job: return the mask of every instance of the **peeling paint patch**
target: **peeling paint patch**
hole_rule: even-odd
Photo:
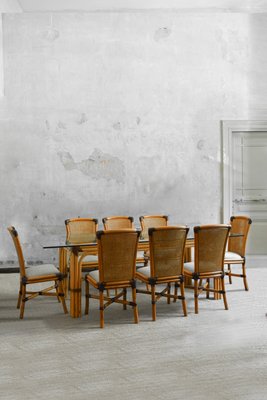
[[[113,124],[113,128],[118,131],[122,130],[121,129],[121,124],[118,120],[118,122]]]
[[[44,39],[48,41],[49,42],[53,42],[57,39],[58,39],[60,35],[58,30],[57,30],[51,26],[49,26],[49,27],[43,34]]]
[[[202,140],[199,140],[197,144],[197,148],[198,150],[202,150],[204,147],[205,141],[201,139]]]
[[[47,130],[50,130],[50,124],[48,120],[46,120],[45,123]]]
[[[154,40],[157,41],[163,40],[170,36],[171,32],[172,33],[171,29],[170,29],[166,27],[162,27],[157,30],[156,31],[154,35]]]
[[[88,120],[85,113],[82,113],[78,121],[76,122],[80,125],[84,124]]]
[[[75,162],[72,156],[69,152],[59,152],[58,155],[62,164],[66,170],[78,170],[85,175],[89,176],[94,179],[99,179],[114,180],[120,183],[124,183],[125,179],[125,170],[124,163],[118,158],[106,153],[102,153],[100,149],[94,149],[93,153],[92,153],[88,159],[79,162]]]

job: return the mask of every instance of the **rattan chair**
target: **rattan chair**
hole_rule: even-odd
[[[246,275],[246,266],[245,268],[246,260],[245,255],[247,238],[252,221],[249,217],[245,216],[232,216],[230,220],[231,222],[231,235],[236,233],[243,235],[238,237],[230,236],[229,238],[228,245],[228,249],[225,254],[225,261],[224,261],[228,268],[225,273],[229,276],[229,283],[232,284],[232,276],[237,277],[243,278],[244,286],[246,291],[248,291],[248,285]],[[241,263],[242,267],[242,274],[233,273],[231,269],[231,265],[236,265]]]
[[[166,297],[169,305],[171,299],[180,299],[182,302],[184,316],[187,316],[186,304],[184,290],[184,256],[186,239],[189,228],[182,226],[173,227],[173,226],[164,227],[150,228],[148,230],[150,250],[150,265],[149,265],[138,270],[136,274],[136,278],[147,285],[147,289],[147,290],[138,289],[137,288],[137,293],[142,293],[151,295],[152,309],[152,318],[154,322],[156,319],[156,302],[162,297]],[[166,286],[161,292],[156,292],[156,284],[166,284]],[[175,294],[171,294],[171,284],[175,283]],[[177,290],[179,286],[182,295],[177,296]],[[148,290],[148,285],[150,285],[151,290]]]
[[[150,228],[154,228],[158,227],[167,226],[168,224],[168,216],[164,215],[149,215],[145,216],[140,216],[139,219],[141,227],[142,233],[142,237],[144,238],[148,238],[148,229]]]
[[[105,232],[107,230],[112,230],[131,229],[135,229],[134,224],[134,218],[130,216],[112,216],[110,217],[106,217],[102,219],[103,224]]]
[[[29,300],[34,298],[40,295],[51,296],[56,296],[59,302],[61,302],[65,313],[69,313],[66,306],[64,293],[62,285],[62,281],[64,277],[62,273],[52,264],[44,264],[33,266],[26,267],[22,249],[17,231],[13,226],[9,226],[8,230],[13,240],[17,254],[19,263],[20,271],[20,286],[18,299],[17,304],[17,308],[20,309],[20,318],[23,319],[24,315],[25,303]],[[45,282],[54,282],[53,285],[41,290],[33,291],[28,291],[26,288],[28,284],[33,285],[31,284],[42,283]],[[52,292],[53,288],[55,290]]]
[[[96,240],[96,233],[98,226],[98,220],[90,218],[74,218],[72,219],[68,219],[65,221],[66,231],[66,241],[73,243],[85,243],[92,242]],[[83,248],[83,252],[79,255],[79,266],[83,271],[87,272],[90,270],[98,268],[98,258],[97,253],[94,252],[93,253],[89,246],[88,248]]]
[[[134,321],[138,324],[138,313],[136,299],[136,284],[135,279],[137,246],[138,244],[139,232],[131,229],[118,230],[102,231],[97,232],[97,237],[99,261],[99,270],[89,272],[85,277],[86,285],[86,299],[85,314],[89,314],[89,298],[99,299],[100,305],[100,327],[104,329],[104,309],[114,302],[123,304],[125,310],[127,305],[133,306],[134,314]],[[132,301],[127,301],[127,288],[132,288]],[[98,290],[98,294],[91,294],[89,291],[89,284]],[[110,289],[118,290],[114,297],[109,296]],[[107,295],[103,295],[105,290],[107,290]]]
[[[198,299],[199,295],[203,290],[206,291],[207,297],[209,297],[209,292],[222,294],[224,302],[225,309],[228,310],[224,281],[224,258],[227,241],[231,227],[230,225],[219,224],[217,225],[203,225],[194,227],[194,262],[189,262],[184,264],[184,272],[186,277],[194,280],[194,286],[192,287],[194,290],[195,312],[197,315],[198,311]],[[213,289],[210,286],[210,279],[214,279],[214,282],[220,281],[219,288],[215,284]],[[207,281],[203,286],[202,283],[203,280]]]

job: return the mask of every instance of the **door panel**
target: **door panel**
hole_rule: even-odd
[[[247,253],[254,255],[263,255],[267,254],[267,166],[267,132],[246,131],[242,132],[233,132],[232,141],[233,139],[232,156],[232,215],[246,215],[250,216],[253,222],[251,228],[248,239]]]

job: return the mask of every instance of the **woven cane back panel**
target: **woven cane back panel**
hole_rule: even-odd
[[[142,228],[142,234],[143,238],[147,238],[148,236],[148,229],[151,228],[156,227],[154,228],[160,227],[167,226],[168,222],[168,220],[166,216],[145,216],[142,218],[140,218],[141,230]]]
[[[8,230],[13,240],[14,245],[17,253],[20,269],[20,275],[22,276],[26,276],[25,263],[23,253],[20,242],[18,234],[15,228],[13,227],[8,227]]]
[[[183,274],[184,256],[184,249],[188,229],[184,226],[182,227],[161,227],[154,230],[150,236],[150,249],[151,275],[155,277],[171,277]]]
[[[124,231],[108,231],[103,233],[98,241],[99,257],[99,262],[100,280],[106,282],[129,281],[135,278],[136,255],[137,251],[138,234],[136,231],[126,230]]]
[[[111,230],[130,229],[134,229],[133,220],[130,218],[126,216],[124,217],[125,216],[118,217],[112,217],[104,219],[105,220],[104,225],[104,229],[107,230]]]
[[[94,241],[97,228],[97,222],[93,219],[80,218],[76,219],[71,219],[66,221],[66,240],[73,243],[81,243]]]
[[[198,232],[195,232],[195,264],[196,272],[202,273],[203,272],[214,272],[223,271],[224,263],[224,256],[228,234],[229,234],[229,225],[216,225],[213,227],[206,227],[202,226]]]
[[[243,235],[244,236],[233,238],[229,237],[228,249],[229,251],[234,252],[238,254],[243,257],[245,256],[245,251],[247,238],[251,223],[251,221],[248,217],[244,216],[240,216],[238,217],[234,217],[231,222],[231,234],[235,233],[239,233]]]

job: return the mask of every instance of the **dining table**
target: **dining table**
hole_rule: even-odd
[[[81,265],[79,263],[79,257],[86,252],[86,255],[97,255],[97,243],[95,234],[88,234],[82,233],[75,236],[70,243],[64,239],[58,240],[54,243],[43,245],[43,249],[58,249],[59,253],[59,268],[66,278],[63,285],[66,293],[67,291],[67,277],[69,271],[69,284],[70,306],[70,316],[74,318],[78,318],[82,316],[81,307],[82,279]],[[194,236],[190,229],[185,246],[185,262],[190,262],[192,257],[191,251],[194,246]],[[138,243],[138,251],[145,252],[149,250],[149,239],[141,234]],[[215,278],[214,281],[214,288],[220,289],[220,280]],[[214,293],[214,299],[216,300],[220,299],[221,295],[217,293]],[[187,278],[184,285],[189,286],[192,284]],[[232,236],[240,236],[239,234],[235,234]]]

